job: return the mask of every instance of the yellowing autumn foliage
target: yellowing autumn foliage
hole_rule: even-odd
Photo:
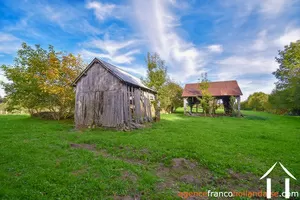
[[[37,45],[33,48],[24,43],[23,42],[22,47],[18,52],[18,56],[15,59],[14,65],[6,65],[0,66],[9,82],[5,83],[1,83],[5,90],[8,105],[10,110],[20,107],[27,108],[31,114],[37,113],[43,111],[50,111],[52,114],[54,119],[59,119],[66,118],[71,115],[74,109],[75,100],[74,99],[74,90],[71,85],[73,80],[78,76],[84,65],[84,64],[80,56],[76,56],[72,54],[66,54],[62,52],[56,52],[53,46],[49,46],[48,50],[46,50]]]

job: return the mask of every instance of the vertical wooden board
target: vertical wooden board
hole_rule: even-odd
[[[132,106],[130,101],[131,97],[130,86],[127,86],[127,93],[128,107],[128,114],[129,126],[130,126],[132,121],[132,117],[131,106]]]
[[[76,92],[75,107],[75,111],[74,115],[75,119],[75,125],[78,129],[81,125],[80,121],[81,121],[80,117],[82,116],[81,112],[82,106],[82,100],[80,94],[80,88],[78,87],[76,87]]]
[[[141,114],[140,109],[140,91],[139,89],[135,89],[134,93],[134,97],[135,101],[134,100],[135,104],[135,109],[136,123],[140,123]]]
[[[147,117],[149,121],[152,121],[151,108],[150,94],[147,92],[145,96],[146,100],[146,105],[147,113]]]
[[[128,110],[129,104],[128,106],[127,91],[127,86],[125,85],[124,84],[122,92],[123,96],[123,106],[122,110],[123,108],[124,118],[124,122],[128,127],[129,117],[128,115],[129,115],[128,111],[130,110]]]
[[[107,126],[109,125],[108,121],[109,123],[110,111],[111,113],[110,108],[111,110],[109,103],[110,102],[109,99],[108,94],[110,93],[107,91],[105,92],[103,92],[103,117],[102,124],[103,126]]]
[[[93,92],[88,92],[90,93],[86,93],[85,97],[87,101],[86,105],[87,111],[86,115],[87,117],[86,116],[87,125],[90,126],[94,125],[95,107],[95,93]]]
[[[152,117],[151,116],[151,109],[149,105],[150,105],[150,101],[147,97],[146,99],[146,102],[147,116],[148,121],[151,121]]]
[[[120,126],[124,126],[125,121],[124,110],[124,102],[123,104],[124,100],[124,96],[123,87],[122,88],[118,93],[119,97],[119,112],[120,116],[119,123]]]
[[[81,110],[82,116],[81,115],[82,123],[84,126],[87,126],[85,119],[86,119],[86,105],[84,92],[81,97],[82,97],[82,108]]]
[[[103,109],[103,92],[101,91],[97,91],[99,92],[95,92],[95,98],[94,105],[95,103],[94,107],[95,111],[94,109],[94,121],[96,126],[100,126],[102,125]]]
[[[142,109],[142,114],[144,121],[148,121],[147,118],[146,102],[145,92],[143,90],[141,95],[142,97],[142,105],[143,111]]]
[[[115,91],[114,93],[115,99],[115,101],[113,105],[114,109],[115,123],[115,124],[117,128],[120,124],[121,113],[120,110],[121,101],[120,100],[120,93],[119,91]]]
[[[122,126],[124,123],[124,118],[123,105],[123,101],[124,101],[123,97],[123,93],[122,90],[123,92],[122,88],[121,90],[117,92],[118,96],[118,101],[119,99],[118,104],[118,113],[120,117],[119,116],[118,126]]]
[[[147,91],[147,108],[149,121],[152,121],[151,106],[150,95]]]
[[[141,89],[139,89],[137,94],[138,98],[139,106],[138,104],[139,108],[139,115],[140,123],[143,123],[142,106],[141,97]]]
[[[116,118],[115,113],[115,105],[114,107],[116,99],[115,94],[113,91],[109,91],[109,94],[111,98],[110,104],[111,104],[109,115],[110,116],[109,123],[110,124],[109,127],[115,127],[115,123],[116,121],[115,116]]]
[[[139,123],[138,107],[137,105],[138,105],[137,90],[135,87],[134,91],[133,96],[134,94],[134,103],[135,113],[134,111],[135,115],[135,122],[138,123]]]
[[[132,121],[136,121],[136,116],[135,107],[135,103],[134,90],[136,90],[132,87],[130,87],[130,91],[131,103],[131,107],[132,117]]]
[[[75,112],[75,124],[77,128],[78,126],[78,128],[82,126],[83,125],[82,121],[83,123],[82,115],[83,117],[82,112],[82,106],[83,102],[82,101],[83,99],[81,95],[77,94],[76,97]]]

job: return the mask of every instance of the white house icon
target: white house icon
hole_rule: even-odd
[[[290,180],[289,178],[285,178],[285,197],[287,200],[290,196]],[[267,178],[266,181],[267,179],[267,199],[271,199],[271,178]],[[277,162],[259,179],[261,180],[268,176],[270,173],[274,168],[277,164]],[[292,178],[295,180],[297,179],[282,165],[279,161],[279,163],[281,167],[286,173],[287,174]]]

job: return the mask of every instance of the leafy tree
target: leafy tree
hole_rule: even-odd
[[[294,113],[300,113],[300,54],[300,40],[296,41],[298,42],[293,42],[288,45],[284,47],[284,50],[279,50],[278,57],[276,57],[276,60],[279,64],[279,68],[273,73],[278,80],[276,84],[276,87],[270,96],[270,101],[274,109],[279,109],[285,111],[290,111]]]
[[[5,99],[4,98],[0,96],[0,114],[4,113],[5,110],[6,112],[6,108]]]
[[[163,86],[167,81],[168,77],[167,76],[167,69],[165,65],[165,61],[161,59],[159,55],[156,53],[151,54],[151,53],[148,52],[146,59],[147,69],[147,76],[145,80],[142,81],[149,87],[155,89],[158,93],[158,94],[160,98],[160,93]]]
[[[160,98],[161,102],[161,106],[166,112],[170,113],[174,112],[177,108],[182,106],[183,105],[183,101],[181,96],[183,91],[182,87],[178,84],[170,80],[169,79],[165,85],[164,84],[161,90],[161,96]]]
[[[216,112],[214,111],[215,105],[215,100],[212,96],[208,90],[209,86],[209,80],[207,78],[207,73],[204,74],[202,74],[202,79],[200,83],[199,84],[199,89],[201,90],[202,96],[197,98],[200,102],[202,108],[205,115],[205,117],[208,112],[211,116],[211,114]]]
[[[254,110],[261,111],[268,111],[270,109],[269,100],[269,95],[262,92],[256,92],[252,94],[251,94],[246,101],[242,103],[242,109]]]
[[[158,94],[157,96],[157,100],[152,103],[154,103],[156,120],[159,121],[160,119],[160,103],[162,99],[164,97],[162,93],[162,89],[166,82],[168,78],[167,75],[167,69],[165,65],[165,61],[161,59],[159,55],[155,53],[152,54],[148,52],[146,59],[147,69],[147,75],[146,79],[142,79],[145,85],[156,90]]]
[[[71,84],[80,72],[82,70],[83,62],[80,56],[75,56],[71,54],[66,54],[62,52],[56,52],[53,46],[49,46],[48,50],[46,50],[37,45],[33,48],[25,43],[23,43],[21,49],[19,50],[13,66],[4,65],[0,66],[9,82],[5,83],[1,83],[7,95],[7,99],[8,109],[12,110],[21,107],[26,108],[31,114],[47,110],[51,111],[55,119],[65,118],[70,115],[74,107],[74,93]]]

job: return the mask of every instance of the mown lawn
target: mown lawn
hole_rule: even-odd
[[[68,121],[61,122],[41,120],[19,115],[0,115],[0,199],[118,199],[134,197],[144,199],[175,199],[179,191],[228,190],[265,189],[265,180],[259,181],[260,177],[277,161],[281,162],[296,178],[300,179],[300,117],[279,116],[265,113],[247,111],[244,118],[220,117],[213,118],[195,117],[187,117],[180,113],[169,115],[162,115],[161,121],[147,128],[130,132],[97,129],[80,132],[74,130],[72,122]],[[291,181],[291,190],[300,189],[299,181]],[[275,176],[282,176],[279,171]]]

